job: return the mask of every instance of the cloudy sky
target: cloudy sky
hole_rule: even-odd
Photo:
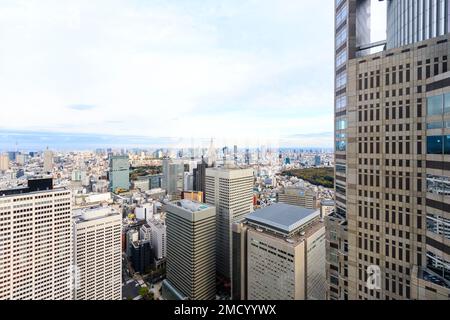
[[[156,138],[167,137],[182,137],[191,141],[214,137],[227,143],[331,147],[333,124],[333,0],[305,1],[301,0],[126,0],[0,0],[0,133],[4,136],[9,132],[28,132],[52,134],[114,135]],[[383,38],[383,23],[378,23],[375,32],[375,38]],[[377,4],[377,14],[382,11],[382,5]]]

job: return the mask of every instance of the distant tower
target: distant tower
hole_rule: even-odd
[[[45,172],[52,172],[53,170],[53,152],[48,149],[48,146],[47,148],[44,152],[43,156],[44,160],[44,163],[43,168]]]
[[[214,141],[212,137],[211,140],[210,147],[209,147],[207,156],[208,160],[208,165],[209,167],[213,167],[215,164],[217,159],[216,152],[214,145]]]
[[[245,164],[250,165],[250,153],[249,149],[246,149],[245,156]]]

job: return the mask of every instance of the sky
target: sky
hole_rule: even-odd
[[[302,146],[333,147],[333,0],[165,0],[0,0],[0,134],[0,148],[10,148],[23,135],[39,144],[58,144],[58,138],[90,139],[107,144],[119,135],[125,146],[127,137],[138,137],[137,143],[145,145],[170,144],[208,146],[210,137],[216,138],[217,144],[260,145],[298,147]],[[375,19],[374,39],[384,38],[384,21]],[[378,3],[376,14],[383,11]]]

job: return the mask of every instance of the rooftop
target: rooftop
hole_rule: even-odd
[[[119,212],[112,207],[107,207],[97,206],[95,207],[86,208],[75,210],[74,211],[73,215],[77,220],[77,222],[91,221],[92,220],[99,219],[114,215],[119,215]]]
[[[267,207],[257,210],[246,217],[248,222],[270,228],[282,233],[289,234],[295,231],[320,216],[320,210],[314,209],[307,209],[302,207],[290,205],[282,203],[276,203]]]
[[[207,209],[211,207],[212,206],[207,205],[207,204],[189,200],[185,199],[181,200],[175,201],[170,204],[180,207],[188,211],[193,212],[201,211]]]

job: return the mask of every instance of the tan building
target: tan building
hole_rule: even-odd
[[[277,193],[277,202],[282,203],[303,207],[309,209],[314,209],[318,207],[316,193],[312,190],[305,188],[298,187],[292,186],[288,186],[281,191]]]
[[[445,295],[449,287],[449,243],[445,228],[450,210],[448,196],[441,190],[450,176],[447,143],[450,131],[447,125],[448,113],[445,102],[449,86],[448,58],[450,53],[448,30],[448,0],[440,1],[439,10],[431,10],[431,1],[423,1],[424,11],[416,10],[418,1],[390,0],[387,6],[387,42],[370,43],[370,0],[340,0],[335,3],[336,34],[335,79],[335,176],[336,210],[326,218],[327,234],[327,278],[329,282],[328,298],[333,299],[418,299]],[[380,46],[381,52],[369,54],[370,48]]]
[[[0,171],[5,171],[9,169],[9,156],[6,154],[1,154],[0,157]]]
[[[245,169],[233,166],[227,166],[219,168],[207,168],[205,182],[205,195],[206,203],[213,205],[217,208],[216,224],[217,230],[217,248],[216,252],[217,256],[217,273],[227,281],[231,280],[231,232],[232,224],[240,219],[247,214],[253,211],[253,186],[254,180],[253,169],[249,168]]]
[[[162,291],[164,298],[170,300],[208,300],[215,299],[216,287],[216,265],[215,261],[216,239],[216,229],[215,225],[216,221],[216,208],[207,204],[186,200],[180,200],[167,204],[164,208],[167,213],[166,217],[167,261],[167,277],[163,282]]]
[[[325,228],[320,219],[320,210],[307,209],[285,204],[274,204],[274,205],[260,209],[247,216],[244,221],[236,223],[233,227],[233,244],[236,248],[234,252],[236,256],[233,260],[233,299],[252,300],[295,300],[318,299],[322,300],[326,299],[325,258]]]

